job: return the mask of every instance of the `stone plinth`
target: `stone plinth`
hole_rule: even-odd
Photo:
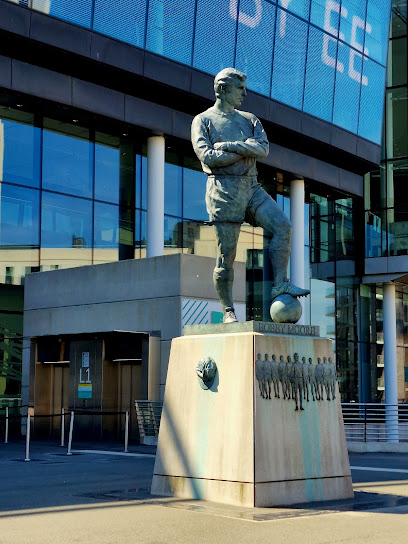
[[[353,497],[349,464],[337,384],[326,378],[324,400],[312,400],[311,384],[308,385],[309,401],[303,400],[304,410],[295,410],[296,404],[292,397],[292,384],[298,386],[298,392],[307,393],[300,389],[299,369],[297,378],[291,382],[283,375],[273,383],[270,362],[265,363],[265,353],[270,360],[273,356],[293,359],[296,352],[307,361],[312,358],[314,369],[318,358],[329,369],[329,357],[334,361],[331,341],[313,336],[279,335],[254,332],[235,332],[220,334],[216,325],[212,335],[207,328],[194,336],[192,327],[187,331],[188,335],[173,340],[170,358],[152,487],[152,494],[209,500],[237,505],[261,507],[346,498]],[[218,370],[213,384],[207,391],[200,387],[195,370],[198,361],[209,356],[216,362]],[[283,399],[283,381],[291,397]],[[327,390],[331,396],[334,389],[336,400],[327,400]],[[287,366],[288,376],[292,367],[291,361]]]

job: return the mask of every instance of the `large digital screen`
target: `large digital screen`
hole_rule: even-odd
[[[225,67],[233,66],[247,73],[249,89],[343,128],[377,144],[381,143],[386,64],[391,0],[114,0],[31,0],[33,8],[161,55],[213,75]]]

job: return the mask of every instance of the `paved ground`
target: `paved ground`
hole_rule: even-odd
[[[104,444],[81,444],[81,450],[68,457],[64,448],[49,442],[33,442],[29,462],[24,462],[24,442],[0,444],[0,544],[7,544],[140,544],[195,544],[286,543],[319,544],[332,543],[406,544],[408,536],[408,454],[357,454],[350,455],[356,498],[352,501],[346,501],[293,508],[247,509],[199,501],[153,498],[148,494],[154,462],[154,447],[130,447],[131,454],[120,455],[120,445]],[[109,453],[85,453],[94,448],[109,449]]]

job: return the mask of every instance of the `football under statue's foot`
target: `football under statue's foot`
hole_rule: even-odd
[[[273,287],[271,291],[271,296],[272,300],[281,295],[286,294],[290,295],[294,297],[302,297],[306,296],[310,294],[310,290],[301,288],[295,285],[289,281],[283,283],[278,286]]]

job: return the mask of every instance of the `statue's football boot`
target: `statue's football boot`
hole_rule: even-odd
[[[224,315],[223,318],[223,322],[224,324],[238,322],[238,320],[236,317],[234,310],[226,310]]]
[[[304,289],[299,287],[295,285],[289,281],[284,282],[278,286],[273,287],[271,291],[271,296],[272,300],[279,296],[284,294],[288,294],[294,297],[302,297],[306,296],[310,294],[310,290]]]

